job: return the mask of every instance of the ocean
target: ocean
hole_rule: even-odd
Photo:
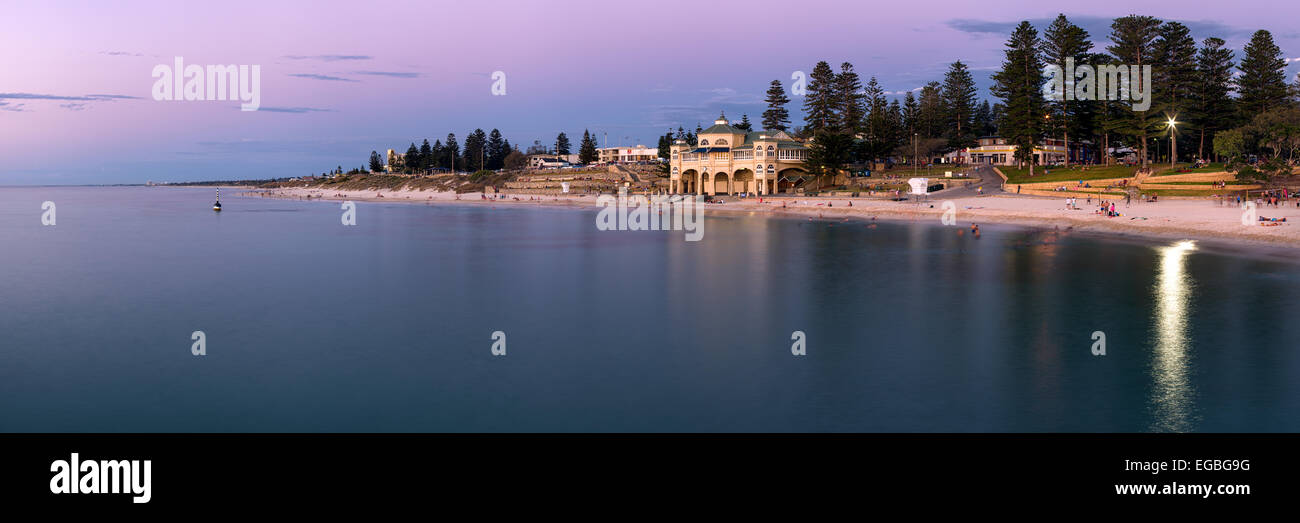
[[[1112,238],[982,224],[979,240],[933,221],[865,223],[709,213],[701,242],[687,242],[682,231],[601,231],[594,211],[523,205],[356,203],[356,226],[343,226],[341,203],[246,197],[222,190],[223,213],[211,211],[214,189],[141,187],[6,187],[0,198],[0,432],[821,431],[954,432],[1300,432],[1300,338],[1291,317],[1300,307],[1300,265],[1293,256],[1246,246]],[[45,201],[54,202],[54,225],[42,225]],[[193,355],[201,331],[203,355]]]

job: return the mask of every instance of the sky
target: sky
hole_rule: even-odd
[[[656,145],[658,136],[670,129],[710,125],[722,110],[731,120],[760,120],[767,85],[776,78],[788,87],[795,71],[809,72],[817,61],[852,62],[864,81],[874,76],[893,97],[940,79],[950,63],[960,59],[973,70],[983,98],[988,98],[988,76],[999,67],[1009,31],[1023,19],[1042,29],[1061,11],[1091,33],[1092,40],[1103,46],[1113,17],[1140,14],[1186,23],[1197,41],[1217,35],[1238,52],[1256,29],[1270,30],[1287,58],[1289,78],[1300,72],[1300,29],[1293,28],[1300,4],[1285,2],[1097,1],[1068,3],[932,0],[926,3],[799,0],[609,2],[577,0],[505,0],[469,2],[243,1],[0,1],[0,185],[102,184],[274,178],[365,166],[371,150],[398,149],[455,133],[459,142],[473,129],[499,129],[513,145],[552,144],[560,131],[575,143],[589,129],[603,146]],[[257,65],[260,69],[260,110],[241,112],[239,100],[155,101],[155,66],[172,66],[177,56],[188,65]],[[802,97],[791,96],[793,118],[799,120]]]

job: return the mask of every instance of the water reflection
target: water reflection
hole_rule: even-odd
[[[1160,248],[1160,266],[1154,287],[1155,301],[1155,349],[1151,369],[1153,384],[1151,407],[1153,415],[1151,430],[1161,432],[1186,432],[1194,429],[1194,391],[1188,377],[1188,354],[1190,350],[1188,323],[1191,293],[1193,282],[1185,270],[1187,255],[1196,248],[1194,242],[1184,241],[1172,246]]]

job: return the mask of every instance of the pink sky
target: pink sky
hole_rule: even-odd
[[[948,63],[960,59],[972,67],[987,98],[987,75],[999,65],[1007,28],[1023,18],[1044,26],[1063,6],[1038,3],[937,1],[924,4],[805,0],[798,2],[689,2],[672,0],[639,4],[569,0],[545,2],[512,0],[491,2],[121,2],[0,2],[5,29],[0,35],[0,184],[135,183],[144,181],[278,177],[318,173],[341,164],[345,169],[362,165],[371,150],[404,149],[410,142],[496,128],[521,149],[536,140],[549,143],[563,130],[576,142],[586,128],[615,145],[653,144],[668,127],[706,125],[722,110],[736,120],[744,113],[757,122],[768,81],[778,78],[787,84],[794,70],[808,71],[819,60],[852,62],[865,79],[875,74],[886,90],[901,92],[940,78]],[[1197,40],[1218,35],[1238,50],[1254,29],[1270,29],[1287,56],[1300,57],[1300,36],[1290,23],[1300,11],[1293,3],[1191,5],[1186,2],[1142,2],[1140,13],[1187,23]],[[158,102],[150,98],[153,66],[171,63],[176,55],[190,64],[260,64],[263,111],[241,113],[236,102]],[[1130,13],[1132,3],[1086,2],[1064,12],[1102,41],[1107,19]],[[492,71],[506,72],[507,95],[491,96]],[[89,95],[135,96],[139,99],[56,100]]]

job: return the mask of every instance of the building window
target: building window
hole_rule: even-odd
[[[774,165],[770,164],[767,167],[767,171],[765,171],[769,174],[773,174],[775,172]]]
[[[727,140],[723,139],[719,139],[715,141],[715,145],[728,145],[728,144]]]
[[[702,146],[706,146],[709,145],[709,144],[708,140],[700,140],[699,144]]]

